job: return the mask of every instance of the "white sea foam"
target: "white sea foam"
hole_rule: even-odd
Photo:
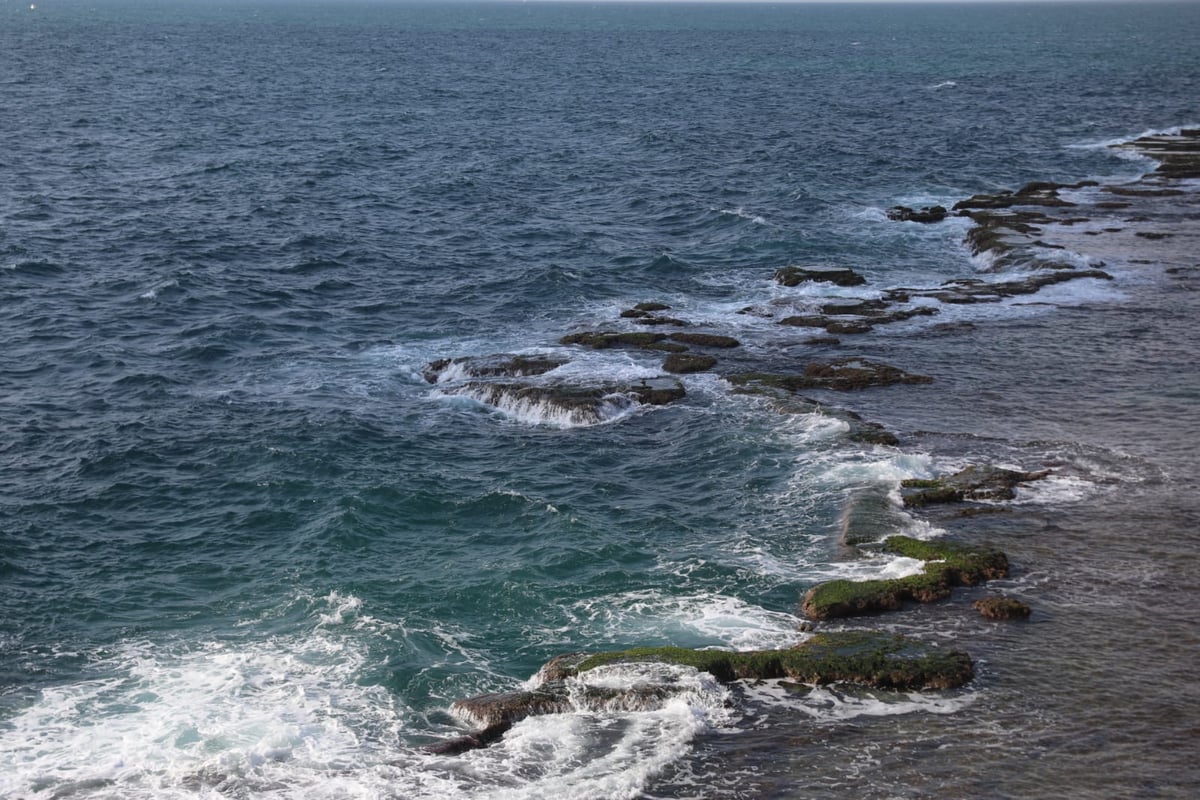
[[[594,406],[582,407],[565,407],[546,400],[534,397],[525,397],[509,391],[500,391],[487,386],[455,389],[445,395],[466,398],[486,407],[494,409],[512,421],[529,426],[556,428],[564,430],[612,423],[636,413],[643,406],[624,394],[612,394],[598,400]]]
[[[8,797],[168,798],[213,796],[226,793],[272,797],[319,796],[328,786],[328,775],[382,760],[389,732],[399,725],[405,713],[382,688],[358,686],[352,677],[363,661],[360,652],[336,639],[315,635],[301,640],[264,642],[238,646],[215,643],[175,650],[133,641],[96,665],[97,678],[44,689],[35,703],[8,720],[0,734],[0,795]]]
[[[1068,144],[1067,149],[1103,149],[1125,144],[1137,139],[1153,136],[1172,135],[1179,135],[1182,130],[1200,127],[1200,124],[1182,124],[1184,125],[1162,128],[1148,129],[1131,136],[1123,136],[1094,141],[1086,141]]]
[[[731,718],[726,691],[708,677],[692,670],[690,679],[682,669],[676,679],[693,681],[695,686],[653,710],[614,713],[585,711],[527,718],[512,728],[498,744],[460,756],[455,775],[457,782],[455,795],[473,798],[631,798],[640,796],[648,780],[686,752],[691,741],[700,733],[726,725]]]
[[[766,609],[733,597],[706,592],[683,595],[673,595],[657,590],[645,590],[597,599],[579,601],[568,609],[571,630],[588,640],[621,643],[651,641],[716,645],[739,650],[786,647],[799,640],[799,619],[793,615]]]
[[[922,574],[925,564],[923,560],[882,553],[851,561],[836,562],[815,566],[808,572],[814,582],[837,579],[862,580],[897,579]]]
[[[959,694],[881,691],[834,685],[826,686],[800,687],[787,681],[772,680],[744,687],[751,700],[806,715],[820,722],[844,721],[862,717],[893,716],[914,713],[939,714],[954,714],[974,703],[976,695],[969,692]]]
[[[710,676],[685,667],[631,664],[598,669],[576,683],[613,688],[665,687],[658,700],[597,703],[580,690],[574,712],[525,720],[491,748],[453,758],[429,755],[404,743],[407,736],[429,732],[423,715],[407,707],[381,686],[360,684],[358,676],[367,663],[365,641],[345,626],[363,607],[354,595],[332,592],[324,597],[299,599],[311,605],[317,621],[307,634],[251,641],[180,645],[131,641],[93,663],[93,678],[44,688],[37,698],[0,725],[0,796],[37,800],[66,797],[111,800],[253,797],[274,800],[301,798],[395,797],[399,787],[412,800],[456,798],[634,797],[650,778],[687,751],[696,734],[724,726],[732,716],[727,691]],[[453,634],[446,647],[460,646]]]
[[[741,206],[731,209],[710,209],[722,215],[732,216],[747,220],[760,225],[766,225],[767,221],[761,216],[748,212]]]
[[[1049,505],[1059,505],[1078,502],[1095,494],[1100,489],[1096,483],[1077,476],[1056,474],[1052,474],[1043,479],[1025,484],[1017,488],[1014,502],[1018,504]]]

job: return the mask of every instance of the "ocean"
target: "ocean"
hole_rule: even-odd
[[[1200,126],[1200,3],[739,4],[41,0],[0,6],[0,796],[20,798],[1191,798],[1200,786],[1197,657],[1200,395],[1200,180],[1184,178],[1143,190],[1156,162],[1114,144]],[[960,690],[900,691],[759,681],[724,684],[682,669],[670,700],[634,710],[593,709],[525,718],[492,745],[451,757],[429,749],[473,729],[450,705],[457,699],[535,685],[539,666],[560,653],[658,645],[742,650],[792,647],[807,636],[800,598],[822,580],[897,575],[912,565],[838,542],[849,498],[951,473],[973,463],[1052,473],[968,518],[893,509],[894,533],[986,543],[1008,553],[1010,577],[885,615],[815,623],[818,631],[869,627],[969,652],[976,678]],[[1036,264],[971,251],[966,216],[929,224],[888,219],[888,208],[943,205],[1040,181],[1136,187],[1107,208],[1088,187],[1059,191],[1070,203],[1092,203],[1089,222],[1054,226],[1024,250],[1104,273],[978,304],[920,297],[921,315],[845,335],[779,323],[823,304],[878,301],[890,292],[1029,276]],[[729,380],[737,372],[795,372],[834,358],[888,363],[932,382],[802,393],[819,404],[787,413]],[[694,372],[666,373],[661,350],[562,343],[568,335],[592,332],[708,333],[737,339]],[[996,624],[972,611],[971,601],[998,592],[1029,604],[1029,620]],[[787,265],[856,271],[865,284],[778,283]],[[553,362],[543,374],[508,378],[473,368],[514,355]],[[898,444],[861,443],[842,409],[887,428]],[[647,380],[687,392],[662,406],[629,391]],[[573,407],[547,398],[562,386],[593,392]]]

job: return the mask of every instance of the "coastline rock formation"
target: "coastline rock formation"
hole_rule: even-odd
[[[453,702],[451,712],[465,721],[480,728],[476,732],[430,746],[428,752],[451,755],[485,746],[501,738],[513,725],[531,716],[589,710],[641,710],[656,708],[689,687],[674,681],[635,682],[621,686],[587,683],[587,672],[619,664],[676,665],[707,673],[723,684],[741,680],[789,679],[815,685],[846,683],[881,689],[909,690],[958,688],[974,678],[974,665],[965,652],[945,649],[900,636],[866,631],[818,633],[793,648],[742,652],[664,647],[646,647],[597,654],[577,653],[554,657],[540,669],[535,688],[482,695]]]
[[[802,610],[809,619],[820,620],[863,615],[899,609],[908,600],[925,603],[943,599],[949,596],[953,587],[975,585],[981,582],[1008,576],[1008,562],[1004,553],[993,549],[944,540],[925,541],[899,535],[887,537],[882,546],[882,551],[925,561],[922,573],[902,578],[855,581],[841,579],[819,584],[808,591],[802,600]]]
[[[1027,604],[1013,598],[994,596],[975,601],[972,605],[985,618],[996,621],[1002,621],[1028,618],[1032,611]]]
[[[859,358],[845,358],[827,362],[815,362],[808,364],[802,374],[744,373],[727,376],[727,380],[737,386],[758,385],[778,388],[793,392],[802,390],[825,389],[848,391],[898,384],[926,384],[932,382],[932,377],[908,373],[894,366]]]

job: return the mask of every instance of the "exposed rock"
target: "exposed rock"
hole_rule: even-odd
[[[1160,162],[1154,174],[1173,179],[1194,178],[1200,177],[1200,129],[1183,129],[1177,134],[1159,134],[1141,137],[1135,140],[1112,146],[1119,149],[1131,149]]]
[[[949,212],[942,206],[938,205],[923,208],[918,211],[906,206],[898,205],[887,210],[886,215],[892,221],[908,221],[920,223],[933,223],[943,221]]]
[[[620,348],[648,348],[661,342],[667,338],[665,334],[650,332],[628,332],[588,331],[566,335],[559,340],[561,344],[577,344],[597,349]]]
[[[516,723],[531,716],[582,710],[641,710],[658,707],[689,687],[669,680],[616,687],[586,683],[589,671],[621,664],[674,665],[708,673],[720,681],[786,679],[812,684],[849,683],[869,687],[898,690],[954,689],[974,679],[973,662],[965,652],[941,648],[897,635],[865,631],[813,634],[807,641],[788,649],[740,652],[663,647],[646,647],[596,654],[575,653],[553,658],[540,670],[536,689],[483,695],[453,702],[451,709],[456,715],[483,727],[478,732],[427,747],[427,752],[454,755],[495,742]]]
[[[804,596],[801,609],[810,619],[826,619],[848,617],[899,609],[905,601],[928,602],[944,599],[950,595],[952,587],[960,585],[974,585],[983,581],[1006,577],[1009,563],[1001,551],[943,540],[925,541],[905,536],[890,536],[884,542],[883,551],[925,561],[923,573],[902,578],[859,581],[835,580],[814,586]]]
[[[1081,270],[1062,265],[1061,269],[1047,269],[1015,280],[990,282],[974,278],[962,278],[945,282],[940,288],[927,290],[909,288],[897,290],[907,295],[931,298],[947,304],[966,304],[998,302],[1006,298],[1036,293],[1042,288],[1074,280],[1090,278],[1104,280],[1113,280],[1111,275],[1099,269]]]
[[[825,363],[816,362],[808,364],[803,375],[789,375],[769,373],[745,373],[728,376],[727,380],[739,386],[758,384],[793,391],[820,388],[844,391],[897,384],[923,384],[933,382],[931,377],[907,373],[896,367],[860,358],[844,358]]]
[[[486,356],[462,357],[450,359],[440,359],[429,363],[422,369],[422,374],[426,381],[436,384],[450,369],[456,376],[469,377],[524,377],[541,375],[569,362],[568,358],[552,355],[532,355],[495,354]]]
[[[716,358],[708,355],[694,354],[671,354],[664,360],[663,369],[667,372],[678,374],[687,374],[706,371],[712,368],[717,362]]]
[[[724,349],[740,347],[740,343],[737,339],[729,336],[705,333],[680,332],[671,334],[669,338],[673,341],[694,346]]]
[[[672,317],[657,316],[652,314],[638,316],[633,319],[634,324],[643,325],[667,325],[679,327],[686,327],[689,323],[683,320]]]
[[[962,652],[947,650],[895,635],[865,631],[818,633],[796,647],[778,650],[736,652],[665,647],[640,648],[583,657],[571,656],[566,666],[552,662],[546,666],[546,674],[569,676],[610,664],[648,661],[684,665],[709,673],[722,681],[789,678],[819,685],[838,682],[888,689],[942,689],[959,687],[973,678],[973,668],[969,656]]]
[[[1067,207],[1075,205],[1059,197],[1058,192],[1062,188],[1075,189],[1099,185],[1093,181],[1083,181],[1078,183],[1067,185],[1050,182],[1033,182],[1025,185],[1015,192],[1003,191],[993,194],[978,194],[955,204],[953,210],[958,211],[980,209],[1005,209],[1017,206]]]
[[[879,299],[872,299],[868,300],[861,300],[849,303],[830,303],[820,306],[821,313],[825,315],[859,315],[879,313],[889,305],[886,301]]]
[[[831,334],[859,334],[868,332],[878,325],[904,321],[919,316],[930,316],[939,313],[936,307],[925,305],[887,311],[891,304],[886,300],[867,300],[854,303],[826,304],[822,306],[820,315],[802,315],[790,316],[780,320],[779,324],[800,327],[819,327]],[[899,291],[887,295],[889,300],[894,297],[905,297],[900,302],[907,302],[907,295]],[[857,317],[852,320],[844,317]]]
[[[863,276],[850,269],[812,269],[795,266],[788,266],[778,270],[775,274],[775,279],[779,284],[789,287],[793,287],[805,282],[827,282],[843,287],[851,287],[865,284],[866,280]]]
[[[1029,618],[1031,611],[1030,607],[1023,602],[1012,598],[997,596],[992,596],[975,601],[972,606],[979,611],[982,616],[989,619],[998,621]]]
[[[1014,499],[1015,489],[1019,484],[1043,479],[1051,474],[1050,470],[1026,472],[987,466],[972,465],[953,475],[935,479],[910,479],[902,482],[902,496],[905,507],[922,507],[931,504],[970,501]]]

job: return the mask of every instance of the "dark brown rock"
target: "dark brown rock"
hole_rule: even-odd
[[[813,269],[794,266],[789,266],[779,269],[775,274],[775,280],[782,285],[792,287],[808,281],[833,283],[838,286],[851,287],[865,284],[866,280],[863,276],[850,269]]]
[[[741,343],[737,339],[729,336],[704,333],[680,332],[671,334],[669,338],[673,341],[693,346],[724,349],[739,347]]]
[[[972,606],[986,618],[998,621],[1028,618],[1032,611],[1027,604],[1013,598],[993,596],[977,600]]]
[[[667,372],[678,374],[686,374],[707,371],[717,364],[717,358],[708,355],[695,354],[671,354],[664,360],[663,369]]]
[[[886,215],[892,221],[908,221],[926,224],[940,222],[946,218],[948,211],[943,206],[937,205],[916,210],[906,206],[898,205],[887,210]]]

